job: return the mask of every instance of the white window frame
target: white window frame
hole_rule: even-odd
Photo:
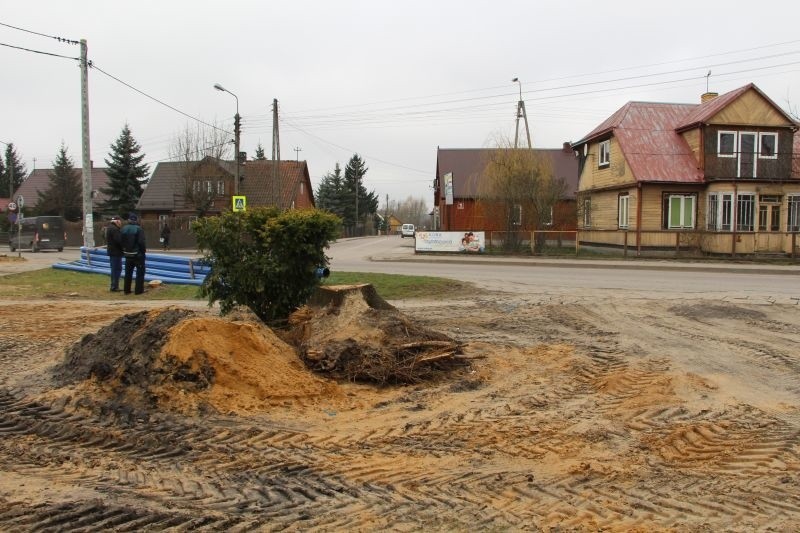
[[[719,130],[718,133],[718,138],[717,153],[718,157],[727,158],[733,158],[737,157],[738,135],[736,131]],[[721,149],[722,147],[722,135],[733,135],[732,153],[723,153]]]
[[[751,193],[738,193],[736,200],[736,232],[751,232],[755,231],[756,225],[756,193]],[[749,212],[745,213],[744,210],[749,205]]]
[[[750,131],[741,131],[738,136],[738,149],[737,172],[737,177],[754,178],[758,177],[758,163],[757,165],[759,150],[759,136],[758,132]],[[752,175],[742,176],[742,156],[744,153],[742,149],[742,145],[743,137],[747,135],[752,135],[754,139],[753,141],[752,164],[753,168],[752,171]]]
[[[211,194],[215,193],[214,192],[213,182],[209,180],[206,180],[206,193]]]
[[[758,135],[758,149],[757,147],[758,154],[758,158],[763,159],[778,159],[778,133],[772,132],[760,132]],[[774,151],[772,155],[762,155],[763,143],[763,139],[768,137],[772,137],[774,140]]]
[[[732,228],[732,216],[733,196],[733,192],[717,192],[708,194],[707,213],[706,219],[707,221],[707,229],[711,231],[717,231],[730,232]]]
[[[199,193],[201,190],[202,185],[200,180],[194,180],[193,183],[193,192],[195,193]]]
[[[696,222],[696,215],[695,210],[697,199],[696,195],[688,194],[669,194],[667,204],[668,208],[667,219],[668,229],[694,229]],[[672,225],[672,217],[673,199],[678,198],[680,199],[679,225]],[[689,225],[685,225],[683,222],[685,218],[687,206],[687,200],[691,200],[691,205],[690,212],[691,220]]]
[[[511,210],[511,219],[512,225],[518,226],[522,225],[522,204],[513,204]]]
[[[800,232],[800,193],[791,193],[787,195],[787,232]]]
[[[618,227],[622,229],[627,229],[629,226],[629,216],[630,194],[625,194],[618,197]]]
[[[598,157],[598,166],[603,167],[610,165],[610,139],[600,142],[598,145],[599,156]]]
[[[218,180],[217,183],[217,194],[221,196],[225,194],[225,181],[223,180]]]

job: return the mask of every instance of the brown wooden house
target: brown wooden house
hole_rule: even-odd
[[[578,224],[583,245],[634,246],[640,251],[650,249],[690,248],[706,253],[778,253],[791,251],[792,233],[800,229],[800,177],[797,166],[798,124],[755,85],[749,84],[725,94],[705,93],[700,104],[680,104],[629,102],[573,146],[579,158]]]
[[[494,152],[505,149],[440,149],[437,152],[436,178],[434,182],[434,213],[438,214],[433,226],[442,231],[502,231],[507,230],[506,220],[496,216],[496,208],[479,198],[479,187],[487,166]],[[539,154],[549,158],[554,178],[564,180],[566,187],[566,194],[553,208],[549,229],[575,230],[575,207],[578,177],[578,162],[569,143],[565,143],[560,149],[533,149]],[[519,227],[519,231],[530,231],[534,229],[522,214]],[[448,204],[448,189],[452,189],[452,204]]]
[[[235,193],[234,183],[236,170],[234,162],[208,157],[200,161],[192,162],[162,162],[157,165],[141,197],[137,207],[142,220],[164,220],[174,217],[189,217],[217,215],[232,208],[232,198]],[[276,174],[273,162],[268,160],[253,160],[241,164],[238,195],[246,197],[247,208],[276,205],[285,209],[314,207],[313,192],[306,161],[280,161]]]

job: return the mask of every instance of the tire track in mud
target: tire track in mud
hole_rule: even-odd
[[[362,529],[458,530],[571,529],[579,530],[784,528],[800,519],[800,425],[742,405],[703,409],[686,406],[673,395],[675,374],[665,356],[643,348],[633,356],[625,347],[633,343],[611,329],[623,312],[616,308],[588,314],[584,304],[512,309],[505,332],[477,333],[476,337],[514,339],[513,328],[550,328],[527,336],[531,345],[554,336],[576,344],[576,350],[545,353],[517,345],[492,379],[472,384],[446,383],[403,393],[363,414],[401,423],[361,426],[356,419],[338,427],[336,418],[279,424],[268,415],[240,419],[214,415],[195,418],[122,411],[96,404],[37,399],[21,389],[0,388],[0,470],[51,482],[67,494],[72,487],[92,490],[103,499],[49,503],[0,500],[0,529],[20,531],[157,530],[239,531],[285,529],[357,530]]]

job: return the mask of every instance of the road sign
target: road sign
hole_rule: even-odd
[[[19,195],[17,198],[17,203],[20,209],[23,208],[24,204],[24,200],[23,196]]]
[[[13,202],[9,202],[7,207],[10,212],[16,211],[17,207],[16,203]]]
[[[233,204],[231,209],[235,212],[244,211],[246,210],[246,196],[233,196],[232,199]]]

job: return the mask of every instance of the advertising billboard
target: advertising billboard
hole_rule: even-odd
[[[418,252],[445,252],[468,253],[483,253],[485,242],[485,232],[480,231],[474,232],[457,232],[447,231],[443,232],[433,231],[418,231],[416,234],[415,249]]]

